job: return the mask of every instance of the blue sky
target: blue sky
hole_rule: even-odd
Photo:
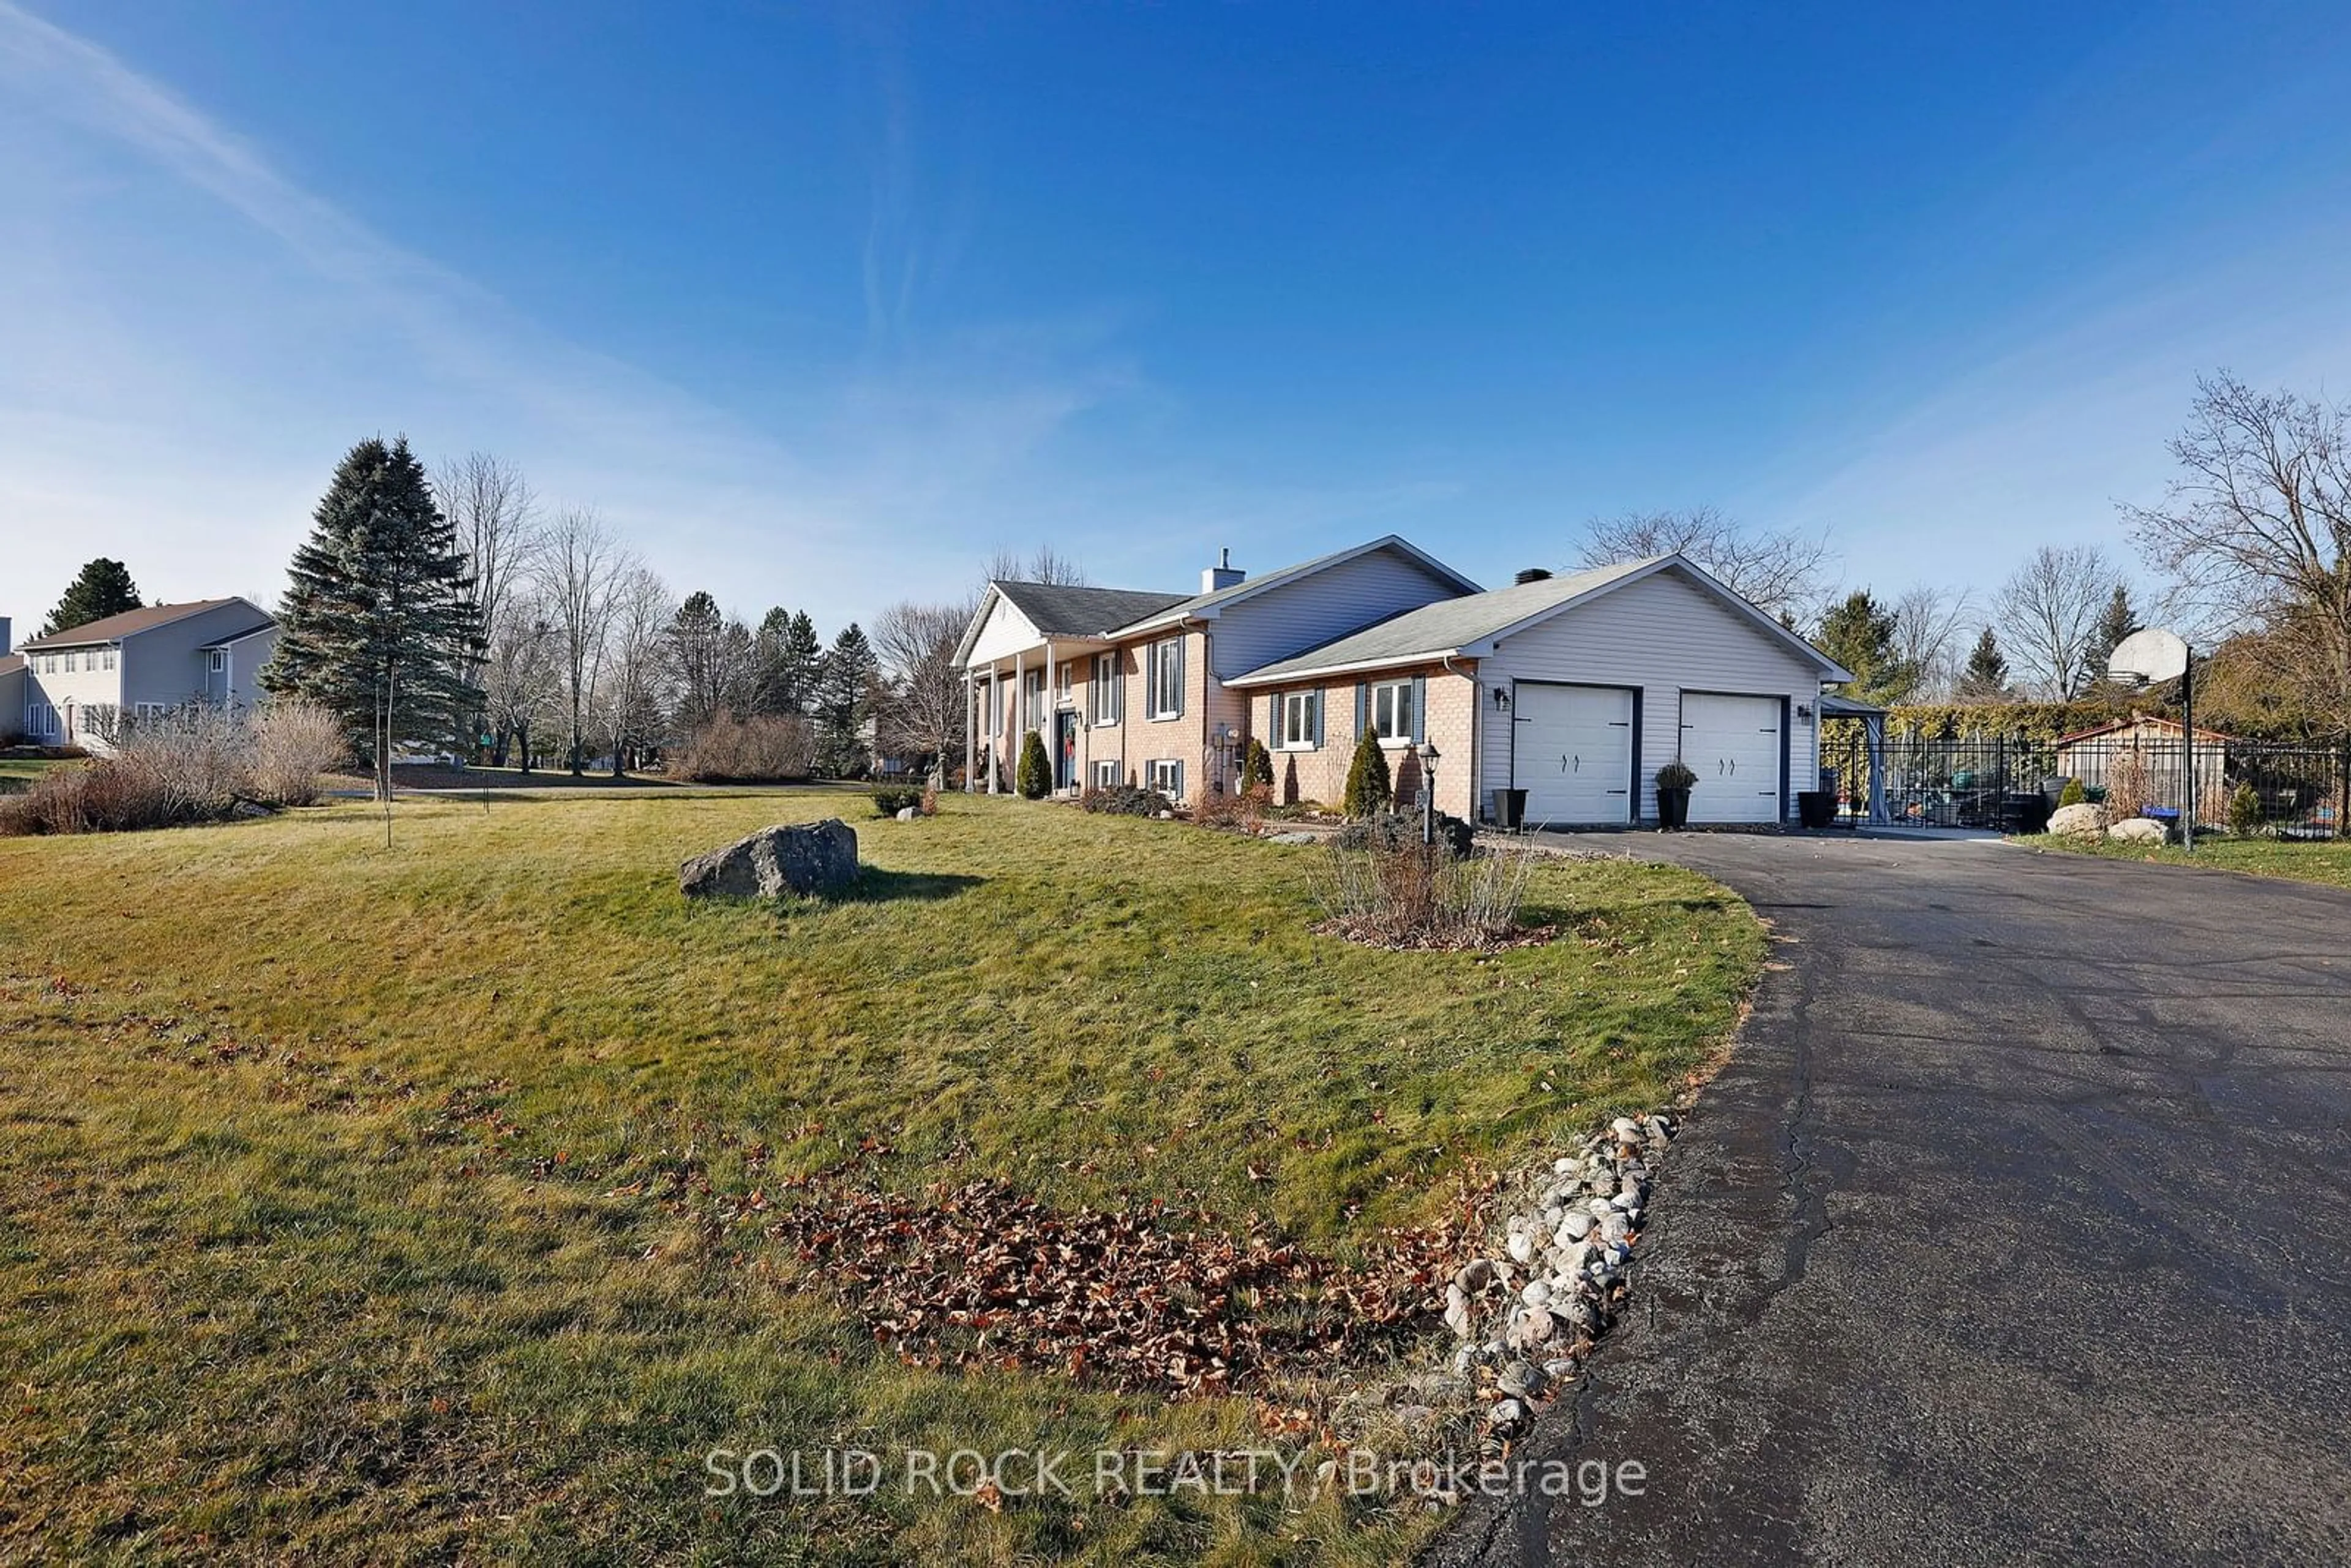
[[[806,605],[827,630],[895,598],[959,591],[990,548],[1050,542],[1117,586],[1182,588],[1221,545],[1259,570],[1395,530],[1488,581],[1567,559],[1593,515],[1710,503],[1757,524],[1829,529],[1846,580],[1891,593],[1919,580],[1987,589],[2037,542],[2124,544],[2111,503],[2157,495],[2198,370],[2342,394],[2351,358],[2351,8],[2335,5],[408,5],[392,11],[253,0],[0,0],[0,607],[26,635],[88,556],[120,555],[152,597],[275,591],[335,458],[359,435],[405,431],[427,456],[480,447],[514,458],[549,502],[592,504],[682,591],[707,586],[736,610]]]

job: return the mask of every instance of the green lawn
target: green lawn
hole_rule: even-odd
[[[2054,849],[2147,862],[2194,866],[2351,887],[2351,842],[2294,842],[2262,837],[2241,840],[2199,836],[2198,848],[2191,853],[2177,845],[2157,848],[2103,840],[2073,841],[2045,836],[2021,841],[2035,848]]]
[[[953,799],[935,821],[855,822],[873,873],[862,895],[836,904],[688,906],[675,893],[675,862],[766,822],[843,810],[840,795],[679,795],[402,803],[395,849],[360,803],[210,829],[0,844],[0,1555],[605,1561],[1390,1561],[1431,1528],[1426,1514],[1328,1500],[1290,1512],[1278,1496],[977,1503],[885,1491],[865,1499],[705,1498],[711,1448],[1263,1448],[1267,1404],[1244,1394],[1174,1402],[1045,1371],[930,1369],[875,1343],[814,1269],[765,1234],[755,1210],[875,1140],[859,1177],[903,1193],[990,1176],[1055,1205],[1204,1204],[1236,1235],[1254,1218],[1342,1260],[1389,1225],[1435,1219],[1467,1167],[1523,1166],[1603,1115],[1672,1099],[1726,1035],[1763,955],[1761,927],[1729,894],[1682,870],[1615,862],[1547,865],[1532,899],[1562,939],[1496,956],[1379,953],[1311,935],[1304,850],[1054,807]]]
[[[56,759],[41,758],[0,758],[0,780],[16,780],[27,785],[51,768],[68,764]]]

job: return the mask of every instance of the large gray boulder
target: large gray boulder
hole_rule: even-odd
[[[2105,831],[2105,820],[2104,809],[2095,803],[2079,803],[2058,809],[2051,818],[2047,830],[2053,835],[2085,837],[2095,837]]]
[[[858,848],[855,831],[838,818],[813,822],[766,828],[730,845],[684,862],[679,873],[681,892],[687,897],[773,898],[786,893],[821,894],[839,890],[855,882],[859,874]]]

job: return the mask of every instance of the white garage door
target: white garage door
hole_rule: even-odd
[[[1634,695],[1630,689],[1520,683],[1513,699],[1513,787],[1528,790],[1524,819],[1531,824],[1591,824],[1628,822],[1632,818]]]
[[[1682,758],[1697,775],[1689,803],[1689,821],[1714,823],[1771,823],[1783,820],[1781,796],[1782,763],[1782,698],[1685,693],[1682,697]]]

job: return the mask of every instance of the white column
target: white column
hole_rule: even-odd
[[[965,694],[967,715],[967,758],[965,792],[968,794],[974,789],[975,754],[978,716],[975,710],[976,682],[967,667],[965,672]]]

